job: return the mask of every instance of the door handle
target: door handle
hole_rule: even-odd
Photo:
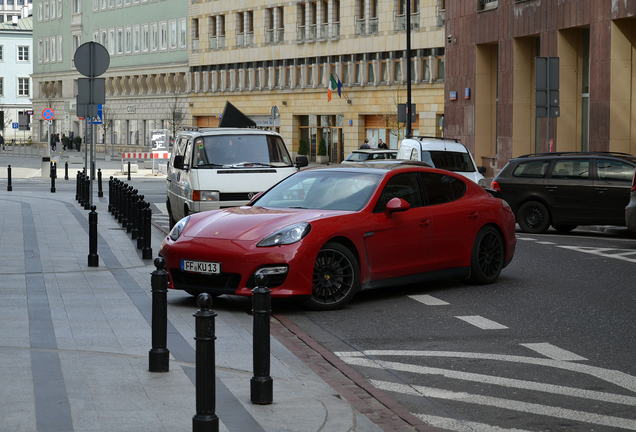
[[[470,218],[468,219],[475,220],[479,218],[479,213],[477,212],[471,212],[468,217]]]
[[[553,191],[557,189],[557,186],[545,186],[545,190],[546,189],[550,191]]]
[[[420,221],[419,225],[423,227],[427,227],[430,226],[430,219],[428,219]]]
[[[596,191],[600,193],[603,193],[607,191],[609,189],[607,188],[597,188],[599,187],[595,188]]]

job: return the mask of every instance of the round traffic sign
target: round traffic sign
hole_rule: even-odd
[[[106,48],[102,45],[96,42],[86,42],[78,47],[74,56],[74,64],[78,72],[85,76],[92,78],[102,75],[109,68],[110,57]]]
[[[55,116],[54,110],[50,108],[45,108],[42,112],[42,116],[44,120],[52,120]]]

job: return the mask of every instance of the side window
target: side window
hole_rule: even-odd
[[[552,171],[552,178],[569,179],[588,179],[590,176],[589,171],[590,159],[568,159],[566,160],[557,160]]]
[[[424,189],[426,193],[427,200],[429,205],[442,204],[456,200],[462,197],[466,190],[466,184],[461,180],[454,177],[437,173],[420,173],[420,176],[424,184]]]
[[[635,167],[623,162],[613,160],[597,159],[596,163],[598,176],[599,180],[614,181],[620,181],[631,182],[634,176]]]
[[[403,199],[409,203],[411,207],[421,207],[423,204],[421,188],[415,173],[406,173],[404,174],[399,174],[390,179],[388,183],[386,184],[374,209],[374,212],[384,212],[386,208],[386,204],[393,198],[397,197]]]
[[[410,160],[418,160],[418,153],[416,149],[412,149],[410,157]]]
[[[200,137],[195,140],[194,145],[195,155],[193,163],[193,166],[204,165],[209,164],[206,152],[206,147],[205,149],[203,138]]]
[[[171,156],[170,165],[174,165],[174,160],[175,156],[184,154],[180,151],[180,144],[182,140],[181,138],[177,137],[174,144],[173,151]]]
[[[192,140],[188,139],[186,143],[185,143],[184,164],[186,164],[192,166],[192,149],[193,145],[192,144]]]
[[[549,159],[544,161],[539,161],[523,162],[518,164],[514,170],[512,174],[515,177],[543,178],[547,171],[549,164]]]

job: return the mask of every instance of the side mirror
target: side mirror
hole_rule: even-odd
[[[482,166],[481,165],[478,169],[478,172],[482,174],[485,174],[487,171],[486,167]]]
[[[308,160],[307,156],[297,156],[296,159],[295,163],[298,168],[300,168],[308,166]]]
[[[385,215],[390,218],[392,214],[396,212],[403,212],[408,210],[411,208],[408,202],[400,198],[394,197],[386,204]]]
[[[179,169],[188,169],[188,166],[184,164],[184,156],[182,155],[176,155],[173,162],[174,168]]]

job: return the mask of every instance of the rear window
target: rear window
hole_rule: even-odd
[[[362,152],[353,152],[345,159],[346,161],[355,162],[359,162],[366,161],[369,157],[368,153]]]
[[[547,171],[550,161],[547,160],[543,161],[537,161],[525,162],[519,163],[513,172],[513,176],[516,177],[543,178]]]
[[[461,172],[472,172],[476,171],[475,167],[468,153],[461,152],[439,151],[422,151],[422,161],[426,162],[433,167],[450,171]]]

